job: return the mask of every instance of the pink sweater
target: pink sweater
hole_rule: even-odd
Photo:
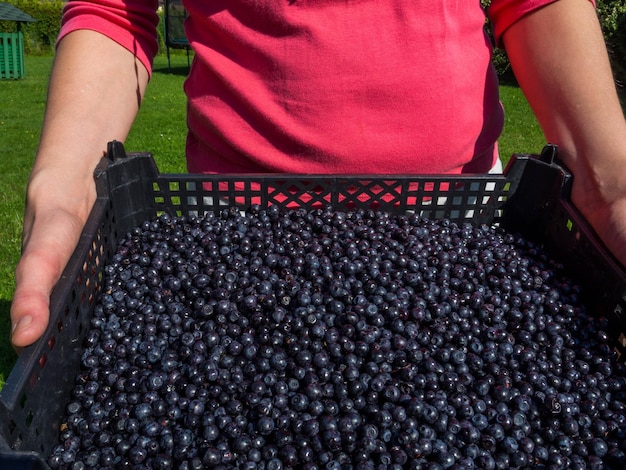
[[[485,15],[478,1],[420,1],[412,0],[376,1],[298,0],[185,0],[188,17],[185,33],[196,54],[184,87],[188,98],[187,164],[190,172],[374,173],[379,174],[487,172],[495,162],[497,141],[503,126],[503,111],[499,101],[497,76],[490,62],[491,46],[483,30]],[[76,29],[93,29],[106,35],[134,52],[149,70],[156,50],[157,0],[70,0],[65,9],[61,37]],[[497,37],[522,15],[553,0],[493,0],[490,11]]]

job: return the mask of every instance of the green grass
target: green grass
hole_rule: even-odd
[[[500,90],[501,100],[504,106],[505,116],[505,123],[503,133],[499,141],[500,154],[503,160],[508,161],[513,153],[539,153],[542,149],[546,142],[540,127],[531,110],[530,106],[514,79],[508,76],[501,79]],[[617,88],[622,108],[626,115],[626,88],[622,87]]]
[[[160,171],[164,173],[181,173],[186,171],[184,155],[186,132],[186,103],[182,86],[188,70],[186,56],[174,55],[171,59],[171,67],[169,67],[166,57],[158,56],[155,60],[153,76],[149,85],[139,114],[125,143],[125,149],[129,152],[139,151],[152,153]]]
[[[45,102],[47,81],[51,60],[47,58],[26,59],[25,63],[26,75],[23,80],[0,80],[0,94],[2,101],[0,108],[0,155],[2,159],[2,171],[0,175],[0,185],[3,189],[0,196],[0,277],[0,385],[2,385],[16,358],[8,338],[10,329],[9,310],[14,284],[14,268],[19,256],[23,208],[24,204],[24,190],[37,146]]]
[[[51,63],[51,57],[25,57],[26,76],[18,81],[0,80],[0,95],[2,99],[0,109],[0,154],[3,166],[0,175],[0,232],[0,346],[0,388],[3,384],[17,358],[9,342],[9,309],[14,289],[14,268],[19,258],[22,217],[24,202],[24,191],[37,146],[45,104],[47,81]],[[158,167],[163,173],[180,173],[185,171],[184,150],[186,129],[185,118],[185,102],[182,85],[188,69],[186,54],[172,55],[172,69],[169,71],[166,56],[156,57],[153,78],[148,89],[142,108],[125,145],[127,151],[148,151],[153,153]],[[501,154],[506,161],[514,153],[535,153],[540,151],[544,144],[544,139],[525,99],[517,86],[508,82],[502,85],[502,98],[507,116],[503,135],[500,142]]]
[[[503,133],[499,140],[499,150],[502,160],[506,163],[514,153],[539,153],[542,149],[546,142],[540,127],[528,103],[521,90],[513,80],[509,79],[503,79],[500,86],[500,90],[501,100],[504,106],[505,118]]]

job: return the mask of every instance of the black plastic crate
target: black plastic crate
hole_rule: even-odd
[[[160,174],[150,153],[126,154],[121,144],[113,142],[95,172],[98,196],[77,248],[52,295],[50,324],[41,340],[23,351],[0,394],[0,469],[46,469],[45,459],[57,443],[65,406],[78,369],[84,336],[87,332],[106,263],[127,231],[162,212],[172,215],[198,215],[235,206],[244,209],[254,203],[264,207],[275,205],[281,208],[330,206],[343,210],[362,208],[399,213],[415,212],[430,218],[449,218],[454,221],[501,226],[542,244],[571,270],[571,275],[582,284],[586,305],[593,314],[607,317],[612,324],[613,344],[621,355],[626,346],[624,311],[626,307],[626,274],[623,268],[605,249],[569,201],[572,177],[558,161],[555,148],[548,145],[540,155],[514,155],[503,175],[424,176],[373,175],[331,176],[306,175],[194,175]]]

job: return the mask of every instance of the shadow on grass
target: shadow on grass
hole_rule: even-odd
[[[508,69],[507,71],[503,73],[498,75],[499,84],[501,85],[515,87],[519,87],[519,85],[511,69]]]
[[[17,355],[14,350],[10,340],[10,311],[11,301],[3,299],[0,299],[0,335],[2,335],[0,342],[0,385],[3,385],[12,370],[17,359]]]
[[[179,65],[177,64],[170,67],[166,66],[155,67],[152,72],[155,73],[170,75],[174,75],[186,77],[188,75],[190,68],[186,65]]]

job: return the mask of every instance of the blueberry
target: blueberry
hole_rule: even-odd
[[[493,468],[547,465],[595,466],[603,458],[621,468],[624,458],[626,377],[608,345],[607,321],[589,316],[578,302],[577,288],[537,245],[496,228],[359,210],[347,214],[326,209],[281,211],[274,205],[269,211],[254,207],[244,214],[235,209],[193,218],[162,216],[131,231],[104,270],[103,293],[91,322],[71,402],[66,406],[68,431],[60,434],[63,443],[49,458],[50,467],[74,466],[151,465],[155,468],[284,468],[362,468],[424,466],[429,459],[429,468]],[[85,452],[91,442],[100,448]]]

